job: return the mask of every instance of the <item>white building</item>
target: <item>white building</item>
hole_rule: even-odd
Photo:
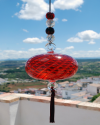
[[[74,84],[72,88],[74,89],[72,90],[78,90],[83,87],[82,86],[82,85],[78,83],[76,84]]]
[[[69,81],[64,81],[66,82],[62,82],[58,83],[58,86],[61,87],[67,87],[69,83]]]
[[[92,79],[96,81],[100,81],[100,76],[93,76]]]
[[[86,78],[78,80],[76,81],[79,83],[89,83],[93,81],[92,79],[84,79]]]
[[[93,84],[100,84],[100,80],[95,80],[97,81],[93,81]]]
[[[0,84],[2,84],[6,82],[6,80],[1,78],[0,79]]]
[[[62,91],[62,98],[65,99],[70,98],[68,95],[68,90],[64,89]]]
[[[100,88],[100,84],[89,84],[87,87],[87,92],[93,95],[97,95],[95,94],[100,93],[99,88]]]

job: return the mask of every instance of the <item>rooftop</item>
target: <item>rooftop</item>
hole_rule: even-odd
[[[90,84],[90,86],[100,87],[100,84]]]

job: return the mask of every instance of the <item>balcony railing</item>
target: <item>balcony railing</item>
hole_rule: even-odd
[[[23,94],[6,93],[1,95],[0,96],[0,125],[46,125],[51,124],[53,123],[49,123],[50,111],[50,97],[35,96],[31,95]],[[100,104],[86,102],[76,101],[71,100],[57,99],[55,97],[55,125],[100,125]]]

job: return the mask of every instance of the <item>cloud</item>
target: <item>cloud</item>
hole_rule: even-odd
[[[71,47],[66,47],[65,50],[66,50],[74,49],[74,46],[69,46]]]
[[[47,53],[47,51],[43,48],[31,48],[26,51],[22,50],[18,51],[14,50],[1,50],[0,53],[0,60],[3,59],[12,59],[25,58],[29,58],[35,55]],[[64,49],[59,48],[60,52],[60,53],[69,55],[70,56],[74,58],[85,57],[100,57],[100,47],[98,50],[94,50],[82,51],[84,50],[79,51],[75,51],[73,46],[69,46],[71,47],[62,48]]]
[[[61,50],[60,53],[65,54],[69,51],[71,52],[73,48],[74,50],[74,46],[70,46],[68,47],[67,47]]]
[[[96,39],[100,39],[100,32],[99,34],[92,30],[85,30],[87,31],[80,32],[76,35],[82,39],[82,40],[87,41],[93,40]]]
[[[88,57],[94,57],[92,58],[96,57],[100,57],[100,48],[97,50],[90,50],[86,51],[82,50],[80,51],[76,51],[74,50],[74,46],[68,46],[70,47],[62,48],[63,49],[59,48],[60,53],[69,55],[70,56],[75,58]]]
[[[52,19],[56,22],[57,20],[58,22],[58,18],[57,18]]]
[[[45,15],[49,10],[49,4],[44,1],[46,0],[21,0],[23,3],[20,11],[14,14],[19,18],[21,19],[32,20],[42,20],[45,16]],[[68,9],[66,10],[72,9],[77,11],[80,6],[81,8],[81,6],[84,2],[84,0],[55,0],[55,2],[51,4],[52,12],[54,12],[56,8],[57,9],[65,10]]]
[[[81,6],[84,2],[84,0],[56,0],[54,3],[54,7],[58,9],[64,10],[68,9],[67,10],[71,9],[76,10],[78,10],[79,6],[80,8]]]
[[[61,48],[56,48],[56,50],[61,50]]]
[[[75,42],[80,43],[78,42],[83,42],[83,40],[76,37],[71,37],[73,38],[70,38],[66,41],[69,42]]]
[[[25,32],[30,32],[25,29],[22,30]]]
[[[72,49],[70,49],[66,51],[66,49],[63,49],[59,52],[65,54],[66,54],[70,56],[75,58],[88,57],[94,57],[92,58],[96,57],[100,57],[100,49],[98,50],[93,50],[83,51],[85,50],[81,51],[83,50],[79,51],[75,51]]]
[[[26,51],[24,51],[20,50],[22,51],[10,50],[5,50],[0,52],[0,59],[11,59],[24,58],[29,58],[35,55],[40,54],[46,53],[46,50],[44,48],[40,48],[34,49],[36,48],[32,48]]]
[[[72,37],[67,40],[67,42],[78,42],[89,41],[88,45],[89,44],[95,44],[94,40],[99,39],[100,39],[100,33],[96,33],[95,31],[91,30],[85,30],[87,31],[83,31],[76,34],[77,37]]]
[[[18,18],[22,19],[31,20],[29,19],[34,20],[40,20],[44,18],[46,13],[49,11],[49,5],[43,0],[22,0],[23,3],[21,9],[18,13],[15,13],[16,16],[18,16]],[[53,4],[51,5],[52,7],[52,11],[55,11]]]
[[[40,38],[42,39],[40,39],[36,37],[34,38],[28,38],[24,40],[23,41],[23,42],[28,43],[36,44],[41,43],[47,41],[47,40],[42,37]]]
[[[87,44],[95,44],[95,42],[91,41]]]
[[[70,55],[74,57],[100,57],[100,50],[91,50],[89,51],[80,51],[72,52]]]
[[[20,4],[18,2],[16,6],[19,6]]]
[[[69,21],[66,19],[62,19],[63,22]]]

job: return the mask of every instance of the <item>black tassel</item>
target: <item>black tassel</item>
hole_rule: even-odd
[[[50,108],[50,123],[55,123],[54,118],[54,114],[55,110],[54,101],[55,91],[53,87],[51,87],[51,95]]]

